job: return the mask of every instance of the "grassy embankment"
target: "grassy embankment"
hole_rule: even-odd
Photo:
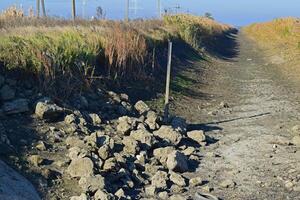
[[[21,10],[13,9],[0,15],[0,66],[7,72],[22,72],[24,78],[32,77],[38,81],[39,88],[59,97],[67,97],[73,93],[90,87],[94,82],[113,83],[125,84],[142,80],[146,86],[156,82],[164,70],[164,64],[166,57],[166,44],[169,39],[179,41],[198,51],[204,46],[214,42],[214,38],[230,30],[230,26],[220,24],[208,18],[188,15],[165,16],[162,20],[147,20],[126,22],[105,20],[91,21],[79,20],[75,22],[58,19],[38,19],[31,16],[25,16]]]
[[[253,24],[249,26],[244,28],[244,32],[251,38],[264,50],[266,54],[270,59],[271,62],[280,66],[280,70],[286,75],[291,78],[299,79],[300,71],[300,19],[294,18],[284,18],[280,19],[277,19],[269,22]]]

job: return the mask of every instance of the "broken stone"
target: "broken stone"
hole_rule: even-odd
[[[92,113],[90,114],[89,115],[90,119],[93,125],[96,126],[100,125],[102,121],[98,114]]]
[[[119,167],[118,163],[115,157],[113,157],[108,159],[104,162],[103,169],[105,171],[109,171],[107,172],[112,171],[118,171]]]
[[[132,131],[130,134],[131,137],[140,142],[143,144],[145,144],[149,147],[151,147],[153,144],[155,140],[154,136],[149,132],[148,131],[143,129],[138,129],[140,130]]]
[[[124,117],[120,117],[118,120],[117,131],[120,133],[124,134],[128,134],[133,128],[133,122],[131,118],[127,116],[122,116]]]
[[[74,178],[79,177],[88,177],[92,176],[94,172],[93,167],[94,169],[94,165],[91,159],[86,157],[84,158],[80,158],[73,160],[72,161],[67,170],[70,175]]]
[[[29,111],[28,101],[29,102],[27,99],[16,99],[16,100],[9,102],[5,102],[2,107],[2,111],[3,110],[5,114],[15,114],[27,112]]]
[[[88,200],[88,198],[86,194],[83,193],[79,196],[74,196],[69,199],[71,200]]]
[[[86,149],[78,147],[73,147],[69,149],[69,151],[68,155],[71,160],[73,160],[86,157],[88,155],[88,151]]]
[[[149,126],[150,130],[156,130],[158,127],[157,121],[158,117],[156,113],[153,111],[149,111],[148,113],[147,111],[147,115],[146,118],[145,123]]]
[[[123,150],[128,153],[131,154],[136,155],[140,150],[138,143],[134,138],[130,137],[124,137],[122,141],[123,145],[124,143],[124,148]]]
[[[182,187],[186,186],[186,183],[184,178],[179,174],[172,172],[170,172],[170,180],[175,184]]]
[[[196,151],[194,147],[189,147],[182,151],[182,152],[184,155],[189,156],[191,155]]]
[[[79,181],[79,185],[83,190],[85,192],[91,192],[93,193],[97,191],[97,190],[101,190],[104,189],[105,185],[105,182],[104,177],[103,177],[100,175],[94,175],[96,176],[85,177],[81,177]]]
[[[297,146],[300,146],[300,135],[298,136],[294,136],[292,139],[291,143]]]
[[[199,144],[203,144],[201,143],[205,142],[206,138],[206,136],[205,136],[203,131],[201,130],[194,130],[196,131],[191,131],[187,133],[187,136],[191,139],[198,143]]]
[[[36,149],[41,150],[39,151],[43,151],[47,150],[46,144],[42,141],[38,142],[38,144],[36,145]]]
[[[186,156],[180,152],[176,150],[174,151],[168,155],[167,164],[168,169],[177,172],[184,172],[188,171],[188,165]]]
[[[142,101],[138,101],[134,106],[134,108],[139,112],[137,113],[142,114],[150,110],[150,109],[147,104]]]
[[[67,137],[67,138],[65,142],[69,147],[78,147],[82,148],[86,146],[85,145],[84,141],[79,138],[79,137],[74,136],[71,136]]]
[[[28,158],[30,163],[37,167],[38,167],[43,164],[44,160],[43,158],[38,155],[33,155]]]
[[[145,192],[146,196],[151,197],[156,195],[158,191],[156,187],[152,185],[149,186],[148,185],[145,189]]]
[[[203,184],[203,181],[201,177],[193,177],[195,178],[191,178],[189,181],[189,186],[191,187],[195,187],[199,186]]]
[[[157,171],[155,175],[151,178],[151,185],[155,187],[155,188],[162,189],[167,189],[168,174],[166,172],[162,171]]]
[[[173,200],[187,200],[187,197],[181,196],[183,195],[176,194],[169,197],[171,198],[168,199]]]
[[[111,150],[109,146],[110,145],[105,145],[101,146],[98,150],[98,154],[101,159],[104,160],[108,159],[111,155]]]
[[[97,190],[97,191],[94,196],[95,200],[113,200],[115,199],[113,195],[109,193],[108,193],[104,190]]]
[[[236,183],[232,180],[231,179],[227,179],[223,181],[220,183],[220,185],[221,187],[226,188],[231,188],[235,187]]]
[[[115,196],[119,199],[126,199],[125,193],[123,189],[121,187],[115,194]]]
[[[54,121],[60,118],[64,115],[64,109],[60,107],[55,104],[53,104],[42,102],[38,102],[36,106],[35,113],[40,119],[43,119],[47,120]]]
[[[65,116],[64,122],[67,124],[71,124],[76,122],[76,118],[74,114],[70,114],[70,115]]]
[[[166,140],[175,145],[179,144],[182,138],[182,136],[179,132],[174,130],[171,126],[167,126],[163,125],[159,130],[153,132],[154,135],[162,139]]]
[[[167,166],[167,161],[169,154],[171,154],[175,149],[174,147],[168,146],[170,147],[165,147],[154,149],[153,154],[156,159],[159,160],[159,161],[162,165]]]
[[[168,192],[164,191],[159,193],[158,192],[158,197],[163,200],[165,200],[169,198]]]

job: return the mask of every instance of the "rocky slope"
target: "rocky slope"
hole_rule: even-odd
[[[195,171],[199,163],[201,147],[206,145],[206,136],[202,130],[187,130],[187,124],[185,119],[173,116],[164,121],[161,115],[151,109],[142,100],[132,105],[127,94],[117,94],[111,91],[106,91],[96,88],[92,91],[75,96],[68,101],[57,103],[42,94],[37,93],[34,84],[29,82],[18,81],[0,76],[1,120],[1,157],[15,167],[29,178],[39,190],[43,199],[65,199],[78,200],[93,199],[97,200],[112,199],[168,199],[189,199],[193,196],[181,195],[186,191],[204,184],[203,180],[199,177],[188,178],[187,173]],[[198,200],[207,198],[198,194]]]

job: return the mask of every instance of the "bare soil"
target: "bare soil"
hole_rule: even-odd
[[[229,39],[236,44],[233,54],[218,58],[214,58],[212,62],[191,62],[184,72],[185,78],[191,80],[190,93],[175,98],[172,109],[175,114],[187,118],[191,124],[190,129],[202,128],[206,130],[206,134],[212,138],[209,145],[203,149],[203,157],[197,173],[190,176],[198,175],[208,181],[206,185],[213,189],[212,193],[222,199],[247,200],[269,199],[276,200],[291,199],[295,200],[300,199],[300,192],[295,191],[295,187],[300,185],[300,148],[289,144],[292,137],[291,128],[299,123],[299,104],[300,90],[292,81],[284,79],[277,66],[270,63],[252,41],[241,33],[237,35],[231,35]],[[235,182],[228,188],[222,187],[222,183],[225,179]],[[193,194],[196,191],[188,191]]]

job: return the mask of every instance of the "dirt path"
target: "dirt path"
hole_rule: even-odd
[[[300,148],[288,144],[292,137],[291,128],[295,125],[300,124],[299,117],[299,101],[300,93],[294,85],[282,79],[274,66],[269,65],[263,60],[263,56],[249,40],[242,34],[236,37],[239,53],[237,57],[225,60],[215,60],[210,67],[196,64],[184,74],[194,80],[191,89],[201,95],[195,98],[186,96],[175,100],[175,112],[180,115],[189,119],[192,124],[191,128],[200,127],[206,130],[208,135],[218,140],[209,144],[203,154],[203,158],[197,173],[204,179],[208,181],[207,185],[213,189],[212,193],[225,200],[239,199],[247,200],[266,199],[271,200],[300,199]],[[219,106],[222,101],[228,103],[229,108],[223,105]],[[205,77],[204,81],[201,77]]]

